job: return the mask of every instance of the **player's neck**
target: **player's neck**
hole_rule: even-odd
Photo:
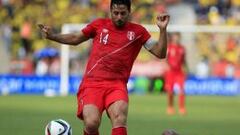
[[[111,22],[113,26],[116,30],[122,30],[126,28],[128,26],[129,22],[127,22],[122,26],[118,26],[112,22]]]

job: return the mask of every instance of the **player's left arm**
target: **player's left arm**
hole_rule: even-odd
[[[157,26],[159,27],[160,31],[159,40],[157,41],[152,40],[154,39],[150,39],[144,44],[146,45],[144,45],[146,49],[154,55],[158,57],[159,58],[164,58],[166,57],[167,49],[167,26],[169,22],[170,16],[166,13],[162,13],[157,16]]]

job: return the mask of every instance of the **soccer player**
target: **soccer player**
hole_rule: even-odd
[[[159,41],[154,41],[144,27],[138,24],[133,23],[129,21],[131,9],[131,0],[111,0],[110,8],[111,18],[103,18],[97,19],[90,23],[78,33],[62,34],[58,34],[52,33],[51,28],[48,26],[40,24],[39,27],[43,34],[47,39],[66,44],[73,45],[77,45],[89,39],[92,39],[93,44],[84,76],[78,92],[77,94],[78,106],[77,116],[84,122],[84,135],[99,135],[99,128],[103,111],[106,111],[111,121],[112,127],[112,135],[127,135],[128,98],[127,83],[133,63],[137,56],[142,46],[143,46],[154,55],[160,58],[165,58],[167,47],[167,27],[170,16],[166,13],[160,13],[157,17],[156,21],[157,25],[160,30],[160,34]]]
[[[182,116],[183,115],[186,113],[185,105],[185,101],[184,84],[186,76],[185,74],[185,70],[187,70],[187,68],[185,58],[185,48],[181,45],[180,40],[181,36],[180,33],[176,33],[178,32],[174,33],[171,33],[169,37],[170,37],[170,41],[168,45],[167,54],[167,62],[169,66],[169,69],[165,74],[164,78],[165,82],[165,86],[164,86],[168,96],[168,101],[167,114],[171,115],[175,113],[174,106],[174,90],[178,90],[179,98],[179,112]]]

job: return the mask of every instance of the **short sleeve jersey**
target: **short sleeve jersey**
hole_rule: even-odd
[[[117,28],[110,19],[97,19],[86,26],[86,27],[82,29],[83,34],[87,37],[93,39],[92,49],[90,55],[86,69],[84,79],[102,80],[107,79],[121,79],[127,81],[129,77],[134,61],[139,53],[141,48],[150,37],[150,35],[145,28],[140,25],[129,22],[123,27]]]
[[[184,64],[185,54],[185,50],[183,46],[182,45],[170,44],[168,45],[167,56],[167,60],[169,65],[171,69],[176,70],[182,70],[182,65]]]

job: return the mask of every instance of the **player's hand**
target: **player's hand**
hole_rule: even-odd
[[[42,24],[38,24],[38,26],[40,30],[43,37],[47,39],[50,39],[52,35],[52,28],[49,26],[44,25]]]
[[[165,13],[162,13],[158,15],[157,18],[157,24],[160,29],[166,29],[167,26],[169,22],[170,18],[169,14]]]

